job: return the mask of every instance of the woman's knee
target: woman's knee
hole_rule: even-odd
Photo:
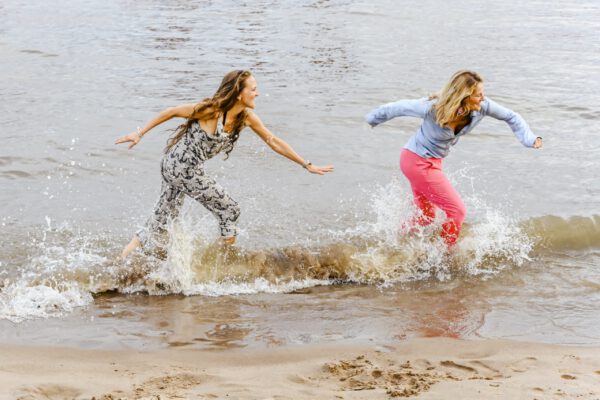
[[[232,202],[234,203],[230,206],[230,210],[231,218],[235,223],[238,220],[241,214],[241,210],[239,205],[237,202]]]
[[[447,211],[447,216],[450,218],[460,227],[464,221],[466,216],[467,211],[465,206],[462,202],[458,202],[460,203],[455,204],[451,209]]]

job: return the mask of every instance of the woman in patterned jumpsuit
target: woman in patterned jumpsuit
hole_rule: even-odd
[[[168,220],[176,218],[186,195],[198,201],[211,212],[219,221],[220,233],[224,243],[230,245],[235,244],[236,232],[236,223],[240,214],[239,205],[213,179],[205,174],[202,164],[222,151],[228,156],[243,129],[249,127],[276,152],[297,163],[311,173],[322,175],[333,170],[332,166],[319,167],[302,158],[283,140],[274,136],[263,124],[259,117],[252,110],[255,106],[255,99],[259,94],[255,79],[249,71],[237,70],[226,74],[213,97],[205,99],[197,104],[186,104],[165,109],[142,128],[116,140],[116,144],[129,143],[129,149],[133,148],[148,131],[162,123],[176,117],[187,118],[187,122],[181,125],[167,143],[165,154],[161,163],[162,183],[162,190],[153,212],[143,228],[137,231],[130,243],[125,247],[121,255],[126,258],[138,246],[147,247],[158,244],[152,239],[158,234],[164,234]]]

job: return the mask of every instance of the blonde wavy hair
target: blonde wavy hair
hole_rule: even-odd
[[[442,127],[447,127],[449,123],[462,115],[468,115],[472,110],[467,107],[467,99],[475,92],[478,83],[483,83],[483,78],[475,72],[467,70],[459,70],[453,75],[442,90],[437,93],[430,96],[430,99],[435,99],[439,100],[433,106],[437,123]]]

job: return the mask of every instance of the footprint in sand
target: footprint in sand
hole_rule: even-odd
[[[292,382],[298,384],[304,385],[319,386],[314,382],[313,382],[308,378],[298,374],[294,374],[296,375],[289,375],[287,379]]]
[[[187,390],[206,381],[208,377],[186,373],[181,374],[161,376],[149,379],[142,383],[134,387],[135,398],[151,398],[165,396],[167,398],[178,397],[182,397],[186,394]]]
[[[420,370],[420,368],[414,368],[409,361],[398,365],[385,360],[370,360],[362,355],[353,360],[340,361],[336,363],[326,363],[323,369],[326,374],[337,381],[342,390],[357,391],[365,391],[383,388],[390,397],[407,397],[416,395],[427,390],[440,379],[434,372]]]
[[[505,377],[502,371],[480,360],[474,360],[462,363],[450,360],[440,361],[440,366],[443,367],[446,372],[446,378],[457,380],[466,379],[476,379],[491,380]]]
[[[580,361],[580,358],[574,355],[568,354],[563,356],[561,361],[567,359],[569,360]]]
[[[38,399],[57,400],[76,398],[81,394],[80,390],[73,387],[51,384],[43,384],[33,387],[25,387],[18,390],[15,398],[18,400],[34,400]]]
[[[516,362],[508,366],[512,371],[517,372],[525,372],[527,371],[533,366],[537,363],[537,359],[534,357],[526,357],[526,358],[519,360]]]
[[[569,380],[573,380],[578,379],[574,376],[569,374],[562,374],[561,377],[562,379]]]
[[[460,364],[450,360],[440,361],[440,366],[444,367],[450,370],[447,374],[446,377],[450,379],[459,380],[466,378],[472,378],[478,376],[478,371],[474,368],[470,367],[466,365]],[[458,372],[459,376],[455,376]]]
[[[488,358],[496,354],[496,351],[491,351],[488,349],[484,349],[482,350],[465,352],[457,355],[457,358],[464,359],[477,359]]]
[[[501,378],[505,376],[501,373],[501,371],[491,366],[487,363],[477,360],[474,361],[471,361],[470,363],[478,366],[485,370],[486,372],[485,376],[491,377],[494,378]]]
[[[425,359],[417,359],[413,361],[413,366],[417,368],[419,368],[423,370],[431,370],[435,368],[432,363]]]

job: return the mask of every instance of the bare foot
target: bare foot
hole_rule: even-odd
[[[235,236],[231,236],[233,237],[228,237],[222,238],[223,245],[224,244],[228,246],[231,246],[235,244],[236,238]]]
[[[121,254],[121,258],[124,259],[132,252],[136,249],[136,248],[141,246],[141,243],[139,239],[135,234],[134,236],[127,246],[124,248]]]

